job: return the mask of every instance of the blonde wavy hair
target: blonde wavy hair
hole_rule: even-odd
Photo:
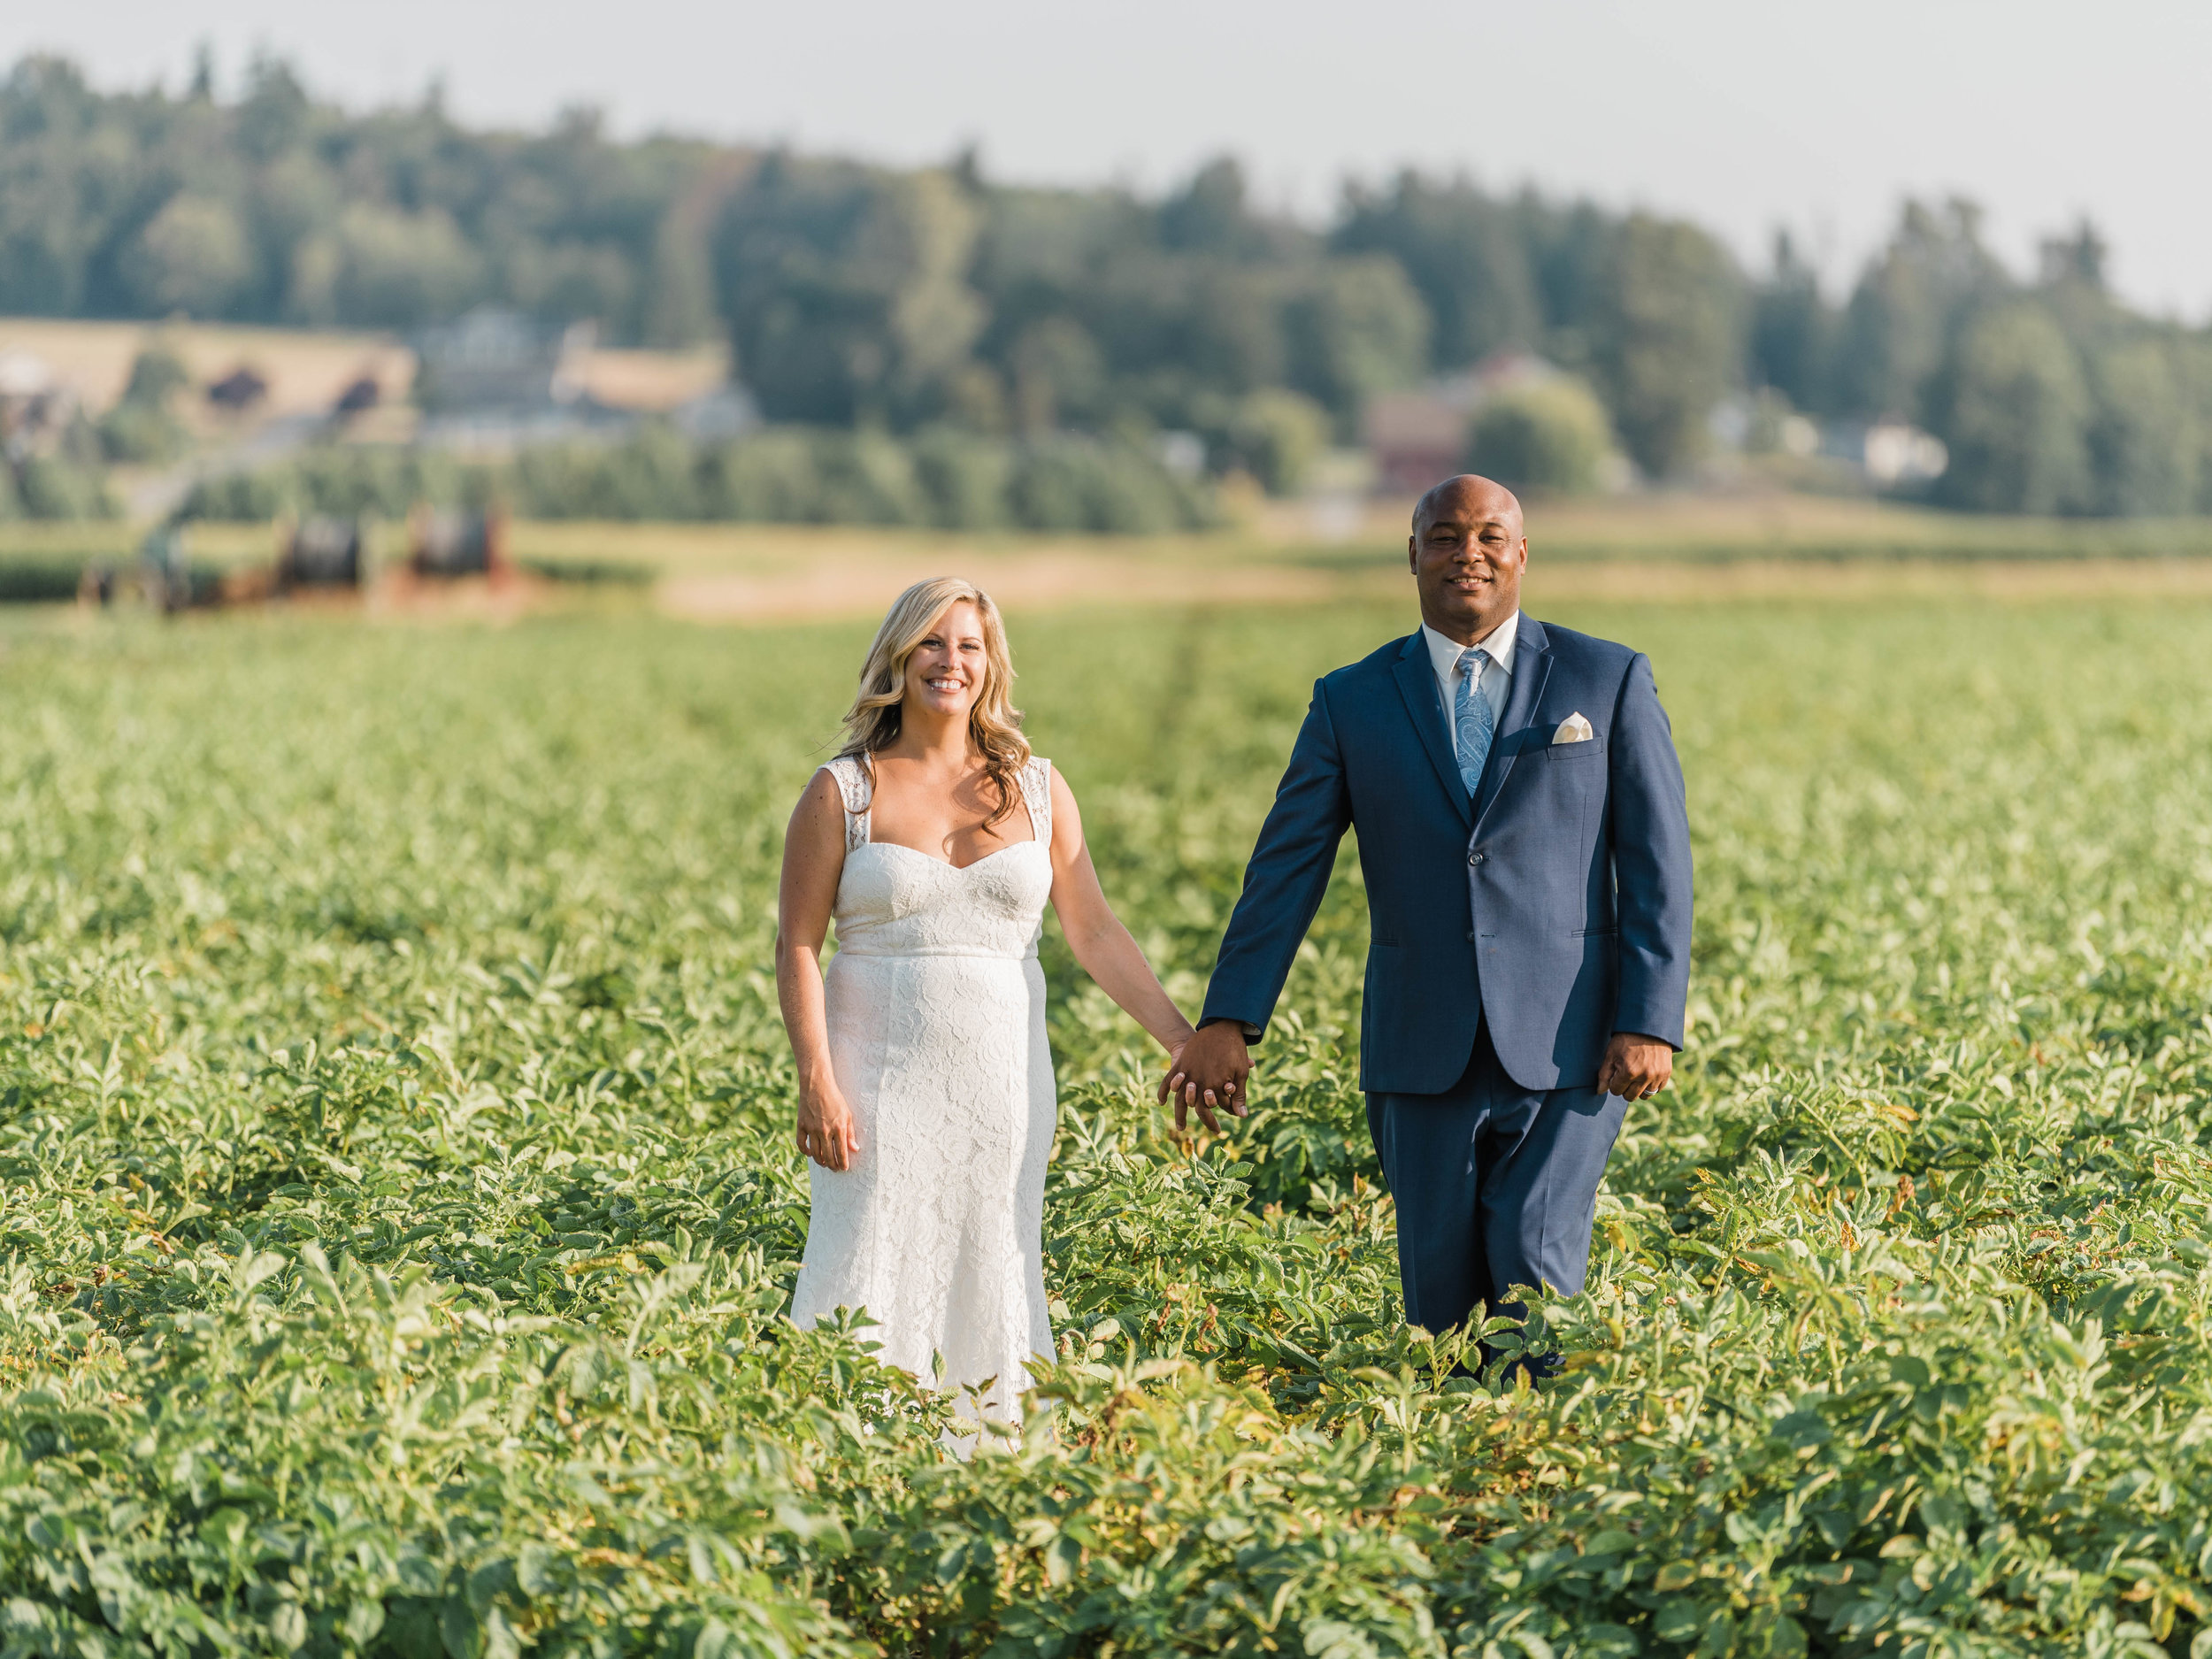
[[[878,630],[861,670],[857,695],[844,718],[846,740],[838,754],[859,759],[872,771],[872,755],[896,741],[901,733],[905,679],[910,657],[950,607],[964,602],[974,604],[981,622],[986,659],[984,679],[972,708],[968,732],[972,747],[981,757],[999,802],[987,823],[995,826],[1010,814],[1019,795],[1019,773],[1031,757],[1031,747],[1019,730],[1022,715],[1010,702],[1014,672],[1002,621],[995,604],[983,590],[962,578],[943,577],[916,583],[897,596]]]

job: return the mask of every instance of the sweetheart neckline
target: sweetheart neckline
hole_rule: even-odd
[[[1030,840],[1001,848],[965,865],[959,865],[901,843],[866,841],[851,850],[855,852],[871,848],[904,852],[941,868],[958,873],[972,871],[999,856],[1027,848],[1041,847],[1044,843],[1033,836]]]

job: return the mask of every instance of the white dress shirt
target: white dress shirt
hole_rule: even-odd
[[[1510,688],[1519,615],[1517,609],[1474,647],[1489,653],[1478,689],[1490,705],[1494,732],[1502,722]],[[1465,648],[1424,624],[1421,628],[1439,690],[1448,743],[1456,744],[1455,717],[1458,663]]]

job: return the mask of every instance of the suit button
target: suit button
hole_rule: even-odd
[[[1471,930],[1465,935],[1469,942],[1475,942],[1477,939],[1477,935],[1475,932]]]
[[[1486,854],[1480,851],[1474,851],[1470,853],[1468,862],[1471,866],[1479,865],[1486,861]]]

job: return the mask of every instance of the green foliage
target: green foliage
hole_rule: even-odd
[[[918,485],[932,505],[932,523],[941,527],[987,531],[1007,525],[1013,508],[1008,489],[1016,467],[1016,456],[1009,448],[954,429],[942,427],[924,430],[911,444],[911,458]]]
[[[1128,445],[1063,437],[1022,447],[1008,479],[1008,516],[1016,524],[1036,529],[1139,534],[1214,523],[1211,498],[1202,489],[1172,476],[1154,457]]]
[[[1018,444],[939,427],[901,440],[871,429],[773,427],[726,444],[696,445],[664,426],[648,426],[621,443],[526,448],[506,464],[470,463],[442,450],[330,445],[280,468],[202,480],[178,510],[182,518],[254,522],[285,512],[401,518],[417,503],[500,505],[531,518],[865,524],[984,530],[1005,527],[1135,534],[1201,527],[1215,521],[1216,509],[1206,488],[1175,477],[1156,457],[1132,443],[1067,435]],[[1283,465],[1295,465],[1301,455],[1285,441]],[[1317,416],[1291,435],[1310,434]]]
[[[939,1446],[944,1405],[872,1361],[864,1327],[798,1333],[782,1320],[805,1219],[769,959],[780,825],[834,723],[865,626],[738,635],[613,618],[413,631],[294,616],[13,635],[0,674],[0,1620],[23,1654],[1307,1654],[1415,1655],[2180,1653],[2208,1629],[2212,1457],[2212,957],[2206,934],[2212,716],[2196,686],[2212,617],[2202,606],[2003,608],[1937,603],[1563,615],[1652,649],[1689,775],[1701,883],[1690,1048],[1677,1091],[1632,1113],[1608,1177],[1588,1290],[1532,1302],[1567,1371],[1536,1392],[1451,1375],[1460,1348],[1406,1333],[1355,1069],[1363,918],[1348,849],[1264,1048],[1255,1114],[1229,1141],[1179,1149],[1150,1102],[1141,1035],[1045,941],[1063,1113],[1045,1223],[1059,1353],[1025,1440],[960,1464]],[[1194,1002],[1312,676],[1406,626],[1396,611],[1102,614],[1015,620],[1029,730],[1071,778],[1106,888],[1186,1006]],[[2047,672],[2054,630],[2092,648],[2097,675]]]
[[[180,311],[204,316],[219,315],[253,276],[253,258],[246,225],[227,201],[187,192],[173,195],[137,234],[124,262],[127,282],[145,315],[163,316]]]
[[[1979,211],[1956,199],[1938,209],[1908,201],[1891,242],[1862,274],[1840,323],[1840,344],[1835,367],[1839,408],[1862,416],[1928,420],[1927,392],[1956,334],[1977,308],[2001,296],[2009,285],[2004,271],[1979,239]]]
[[[1772,277],[1755,299],[1751,356],[1754,375],[1804,409],[1861,419],[1897,418],[1927,424],[1949,447],[1950,466],[1931,493],[1945,504],[1975,510],[2130,516],[2179,515],[2205,509],[2212,455],[2212,343],[2203,332],[2131,314],[2105,287],[2105,249],[2091,226],[2046,243],[2039,280],[2017,283],[1980,241],[1980,213],[1970,204],[1953,200],[1939,209],[1909,202],[1890,244],[1866,268],[1839,317],[1828,310],[1809,274],[1781,239]]]
[[[704,143],[661,138],[615,144],[584,114],[532,136],[463,129],[436,103],[354,116],[313,99],[281,62],[257,59],[235,103],[218,103],[206,89],[98,94],[68,62],[32,55],[0,80],[0,130],[7,134],[8,165],[0,191],[0,312],[162,318],[175,311],[254,321],[407,326],[436,319],[485,297],[556,317],[596,317],[617,340],[695,341],[710,323],[700,275],[724,153]]]
[[[1370,395],[1409,385],[1419,380],[1430,363],[1431,315],[1395,259],[1383,257],[1335,260],[1324,268],[1310,291],[1294,301],[1287,319],[1293,385],[1341,417],[1355,416]]]
[[[2095,411],[2086,433],[2093,510],[2113,517],[2179,515],[2196,510],[2205,473],[2206,451],[2212,432],[2189,398],[2187,355],[2163,340],[2139,337],[2114,342],[2097,354],[2092,368]]]
[[[1329,443],[1330,431],[1327,413],[1310,399],[1293,391],[1263,390],[1250,394],[1219,412],[1218,420],[1202,420],[1200,430],[1208,440],[1210,458],[1219,467],[1244,471],[1272,495],[1294,495],[1303,486]]]
[[[1770,273],[1755,292],[1747,353],[1749,375],[1755,385],[1773,388],[1800,410],[1829,410],[1835,406],[1837,319],[1822,294],[1816,270],[1801,257],[1788,232],[1777,232]]]
[[[1705,439],[1705,418],[1728,388],[1735,364],[1739,301],[1732,266],[1720,245],[1695,226],[1639,214],[1632,216],[1613,245],[1596,331],[1594,365],[1624,444],[1637,465],[1655,480],[1681,473],[1699,457]]]
[[[752,186],[733,196],[719,235],[724,314],[729,321],[737,369],[773,419],[829,425],[914,421],[942,411],[951,399],[947,377],[960,367],[985,319],[982,303],[964,281],[977,230],[977,209],[955,180],[938,172],[899,173],[776,156],[765,164]]]
[[[186,93],[96,94],[66,61],[29,56],[0,80],[0,313],[165,317],[412,329],[490,301],[555,320],[594,319],[609,342],[683,345],[725,334],[739,372],[779,422],[913,433],[948,424],[987,438],[1225,430],[1229,410],[1256,396],[1310,397],[1348,442],[1371,396],[1523,349],[1592,380],[1628,451],[1655,478],[1688,469],[1717,402],[1747,381],[1818,418],[1929,424],[1968,467],[1944,492],[1954,504],[2051,501],[2079,513],[2147,514],[2212,509],[2212,349],[2203,332],[2127,312],[2105,288],[2106,249],[2089,226],[2048,244],[2040,277],[2022,282],[1985,246],[1971,203],[1906,204],[1894,233],[1837,305],[1783,236],[1770,272],[1748,282],[1711,236],[1692,226],[1413,173],[1352,187],[1325,233],[1258,210],[1233,159],[1211,160],[1164,197],[994,184],[969,156],[950,167],[904,170],[666,138],[616,142],[588,111],[529,135],[464,128],[437,102],[357,115],[316,100],[282,62],[258,58],[230,104],[202,81]],[[1974,378],[1988,371],[1979,319],[2024,296],[2048,309],[2087,395],[2039,438],[1994,434]],[[135,408],[104,423],[114,457],[158,460],[170,436]],[[1219,466],[1263,471],[1239,442],[1214,443]]]
[[[1050,317],[1024,326],[1007,354],[1003,369],[1011,390],[1013,425],[1028,435],[1047,435],[1063,425],[1079,426],[1096,420],[1107,404],[1108,376],[1103,353],[1089,332],[1080,324],[1067,317]]]
[[[1354,186],[1348,193],[1346,219],[1335,234],[1336,245],[1348,251],[1385,255],[1396,261],[1425,301],[1433,324],[1436,360],[1447,365],[1471,364],[1502,348],[1539,346],[1548,327],[1572,327],[1589,319],[1573,302],[1581,296],[1544,294],[1525,220],[1528,218],[1463,181],[1440,185],[1409,171],[1400,173],[1386,192]],[[1564,297],[1566,307],[1548,306],[1545,300]]]
[[[106,488],[101,434],[80,414],[73,416],[58,432],[39,435],[35,446],[12,443],[7,453],[0,453],[0,521],[14,518],[82,521],[116,517],[119,507]]]
[[[1563,378],[1506,388],[1491,398],[1478,414],[1471,429],[1467,469],[1502,481],[1515,491],[1561,495],[1590,494],[1601,487],[1604,465],[1614,446],[1603,406],[1581,380]]]
[[[181,358],[157,339],[134,356],[121,400],[125,403],[165,407],[175,395],[191,386],[191,376]]]
[[[1951,449],[1951,465],[1940,483],[1943,498],[1957,505],[1985,511],[2041,513],[2082,509],[2091,491],[2085,431],[2090,406],[2077,358],[2062,332],[2045,310],[2031,302],[2016,302],[1983,314],[1967,329],[1947,379],[1941,426]]]
[[[465,463],[447,452],[374,446],[333,446],[311,449],[292,464],[259,472],[219,474],[197,481],[176,511],[178,518],[260,523],[284,513],[401,518],[418,503],[480,505],[491,499],[495,470]]]
[[[24,518],[55,520],[93,519],[117,516],[118,509],[98,466],[63,454],[30,456],[13,465],[11,494],[14,508]],[[0,464],[0,479],[12,470]],[[6,516],[6,507],[0,504],[0,516]]]
[[[283,513],[296,511],[299,496],[298,484],[304,469],[218,474],[195,483],[175,511],[179,519],[207,519],[234,522],[266,522]]]
[[[260,59],[234,104],[209,90],[99,95],[65,61],[22,59],[0,86],[11,165],[0,186],[0,311],[414,327],[490,300],[552,319],[595,319],[610,341],[684,343],[726,332],[739,371],[778,420],[907,430],[948,421],[988,434],[1198,428],[1208,409],[1267,390],[1313,397],[1348,440],[1368,395],[1467,364],[1500,344],[1535,344],[1580,363],[1614,217],[1405,178],[1389,197],[1356,194],[1334,237],[1256,210],[1235,161],[1210,161],[1164,197],[993,185],[972,165],[906,171],[665,139],[616,143],[584,112],[530,136],[465,129],[436,103],[356,116],[314,99],[284,64]]]
[[[0,603],[13,604],[65,602],[76,598],[84,577],[86,561],[64,555],[27,557],[17,556],[0,557]],[[0,521],[8,516],[0,511]]]
[[[356,202],[340,212],[328,232],[297,250],[296,303],[304,318],[386,326],[404,326],[452,316],[488,294],[482,256],[461,231],[449,211],[434,207],[407,210]],[[545,266],[580,259],[588,270],[594,250],[572,245],[518,261],[511,282],[518,301],[535,288],[541,303],[557,312],[572,309],[559,304]],[[588,283],[580,297],[587,305],[616,300],[627,278],[625,271],[611,285],[615,294]]]
[[[134,360],[122,398],[97,423],[99,447],[105,459],[127,463],[155,463],[173,458],[185,444],[185,432],[170,406],[175,395],[191,383],[188,371],[173,352],[157,343],[142,350]]]
[[[184,433],[173,416],[158,405],[125,401],[102,417],[96,426],[104,457],[113,462],[142,464],[154,463],[173,457],[181,446]]]

